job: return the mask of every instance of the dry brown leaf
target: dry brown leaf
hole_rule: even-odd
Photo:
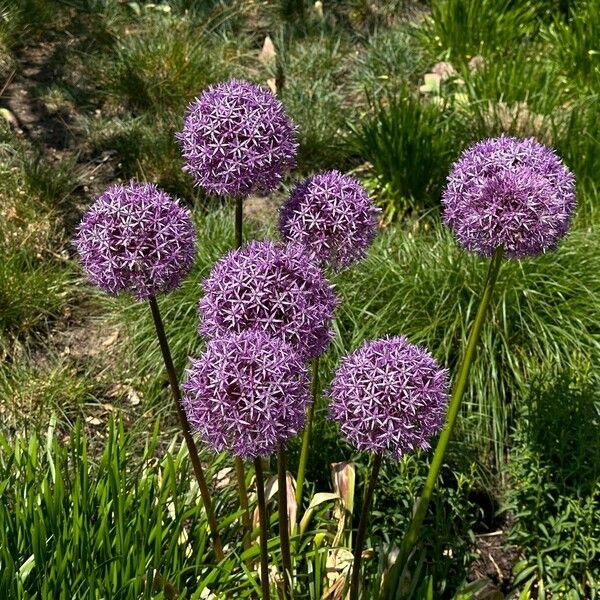
[[[259,54],[259,61],[265,65],[271,67],[275,65],[277,53],[274,45],[269,35],[267,35],[264,40],[263,46]]]

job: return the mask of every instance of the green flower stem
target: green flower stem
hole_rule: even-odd
[[[244,464],[242,458],[235,456],[234,463],[236,475],[239,500],[242,511],[242,519],[243,539],[244,549],[250,548],[251,524],[249,510],[249,505],[246,485]],[[235,245],[236,249],[241,247],[243,242],[243,197],[238,195],[235,199]]]
[[[503,252],[500,247],[495,253],[489,267],[486,282],[475,319],[468,340],[464,357],[458,372],[448,409],[445,426],[440,436],[430,467],[424,488],[408,530],[403,540],[397,560],[388,578],[389,582],[384,588],[384,597],[399,593],[399,583],[400,575],[418,539],[419,535],[445,455],[460,409],[469,374],[482,328],[490,302],[497,277],[502,263]]]
[[[354,557],[352,571],[350,593],[350,600],[358,600],[359,596],[361,563],[363,546],[366,536],[366,532],[375,488],[382,462],[382,454],[376,453],[374,457],[367,488],[365,492],[354,548]]]
[[[298,507],[297,514],[299,519],[302,512],[302,506],[303,488],[309,451],[310,441],[312,431],[314,412],[314,407],[316,403],[319,390],[319,357],[316,357],[313,362],[312,379],[311,393],[313,400],[307,411],[306,422],[304,432],[296,482],[296,502]]]
[[[293,579],[292,562],[290,550],[290,543],[288,519],[287,490],[287,476],[285,450],[283,446],[279,445],[277,453],[278,475],[278,503],[279,531],[283,570],[283,599],[287,600],[293,597],[291,591],[293,588]]]
[[[236,249],[241,247],[243,243],[243,197],[237,196],[235,199],[235,245]]]
[[[235,456],[234,461],[240,506],[242,510],[241,520],[242,518],[243,540],[243,545],[245,551],[251,547],[251,526],[245,476],[245,470],[243,460],[239,457]]]
[[[199,485],[200,491],[213,541],[213,547],[218,561],[224,560],[224,553],[211,497],[195,443],[192,436],[190,426],[185,413],[181,404],[181,394],[172,358],[158,304],[155,297],[150,297],[149,302],[163,358],[178,416],[194,472]]]
[[[258,503],[260,534],[261,570],[261,576],[260,576],[263,600],[270,600],[268,552],[268,528],[269,524],[267,516],[263,474],[262,463],[262,459],[259,457],[254,460]]]

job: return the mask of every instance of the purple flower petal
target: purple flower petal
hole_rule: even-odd
[[[253,192],[268,193],[280,184],[283,173],[294,167],[297,148],[295,127],[288,117],[281,102],[268,90],[244,81],[232,80],[209,88],[190,104],[185,117],[183,131],[177,134],[186,164],[184,168],[207,193],[218,195],[245,196]]]
[[[448,395],[448,371],[439,367],[427,350],[409,343],[405,337],[394,337],[367,342],[357,350],[344,358],[336,373],[328,394],[331,399],[329,410],[330,418],[339,424],[342,433],[357,449],[387,454],[397,459],[418,448],[428,448],[430,439],[441,430],[446,410]]]
[[[209,341],[205,352],[197,359],[192,359],[184,389],[183,405],[190,423],[204,441],[217,452],[226,449],[247,460],[272,454],[279,444],[286,442],[303,428],[307,408],[312,401],[309,391],[309,377],[305,365],[294,349],[284,342],[258,331],[245,331]]]
[[[333,336],[331,325],[333,314],[338,302],[332,287],[325,278],[320,268],[309,259],[301,246],[296,244],[278,245],[269,241],[255,241],[225,255],[214,267],[208,278],[203,282],[204,296],[199,303],[200,325],[199,332],[210,338],[219,337],[228,333],[257,330],[279,338],[292,346],[304,359],[316,357],[325,350]]]
[[[84,216],[79,226],[74,242],[84,269],[92,282],[104,291],[113,294],[129,290],[138,300],[144,300],[159,293],[175,289],[190,270],[194,260],[196,235],[190,212],[154,185],[132,182],[128,185],[112,185],[97,199]]]
[[[465,151],[450,173],[442,199],[445,222],[454,232],[460,244],[466,249],[490,257],[501,246],[508,258],[521,258],[535,255],[554,249],[568,230],[575,205],[575,182],[572,174],[553,151],[531,138],[521,140],[506,136],[481,141]]]
[[[379,210],[373,203],[365,190],[356,180],[337,171],[331,171],[315,175],[300,183],[293,191],[289,199],[281,210],[279,227],[284,240],[300,243],[306,248],[308,254],[321,265],[331,264],[335,269],[342,269],[363,258],[376,233]]]

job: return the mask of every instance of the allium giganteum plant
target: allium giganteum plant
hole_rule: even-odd
[[[246,548],[244,572],[267,600],[272,594],[287,599],[302,591],[306,561],[298,554],[306,529],[289,520],[289,501],[295,497],[297,513],[312,504],[304,484],[307,455],[310,451],[313,408],[319,390],[319,359],[332,341],[334,312],[340,301],[326,273],[346,269],[364,257],[377,231],[378,211],[359,182],[336,171],[317,174],[296,185],[278,217],[282,240],[242,243],[243,200],[249,193],[274,191],[294,163],[296,150],[295,129],[280,102],[267,90],[246,82],[233,80],[210,88],[191,104],[179,135],[186,170],[209,195],[235,197],[235,247],[218,261],[199,291],[200,334],[206,342],[203,354],[193,358],[182,381],[175,371],[156,296],[174,290],[188,273],[195,257],[196,235],[189,210],[152,184],[132,182],[109,187],[85,213],[74,242],[90,281],[110,294],[128,293],[150,307],[178,415],[206,511],[216,562],[239,552],[235,539]],[[443,196],[443,218],[463,248],[490,259],[489,272],[461,364],[452,376],[426,349],[412,344],[396,330],[380,340],[368,340],[342,360],[325,394],[331,418],[356,451],[371,454],[371,468],[354,543],[351,575],[344,584],[351,600],[367,598],[361,561],[373,497],[382,460],[399,461],[405,454],[435,448],[427,479],[394,565],[385,575],[379,596],[385,599],[401,597],[406,572],[419,536],[460,408],[476,346],[502,260],[528,257],[554,249],[568,230],[575,203],[574,178],[555,153],[532,139],[520,140],[504,136],[477,143],[463,153],[451,170]],[[237,531],[234,519],[223,520],[233,542],[224,547],[211,493],[211,482],[206,480],[196,443],[207,445],[207,451],[231,453],[235,463],[242,525]],[[278,541],[269,540],[270,522],[265,492],[264,459],[277,455]],[[245,469],[253,468],[259,526],[260,566],[254,564],[250,512],[254,502],[247,493]],[[302,432],[303,440],[296,482],[286,470],[286,445]]]

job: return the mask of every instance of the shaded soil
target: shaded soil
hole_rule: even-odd
[[[498,600],[509,597],[513,576],[513,568],[520,558],[518,548],[509,544],[507,534],[512,522],[512,516],[505,513],[502,518],[496,521],[494,530],[489,532],[476,534],[474,548],[477,557],[470,566],[467,577],[469,581],[487,582],[485,588],[476,595],[477,599]]]
[[[0,101],[0,105],[8,109],[11,116],[10,123],[18,136],[30,141],[50,163],[58,164],[63,161],[71,161],[75,164],[76,186],[72,191],[74,197],[81,200],[83,205],[74,207],[81,210],[89,203],[89,199],[102,191],[115,176],[112,152],[106,152],[98,156],[88,157],[80,151],[85,141],[77,123],[78,114],[75,106],[67,102],[54,103],[42,100],[42,94],[51,90],[54,85],[78,79],[75,73],[65,73],[66,54],[76,41],[67,34],[61,39],[41,42],[20,49],[16,55],[18,68],[9,75]],[[85,96],[85,90],[80,90]]]

